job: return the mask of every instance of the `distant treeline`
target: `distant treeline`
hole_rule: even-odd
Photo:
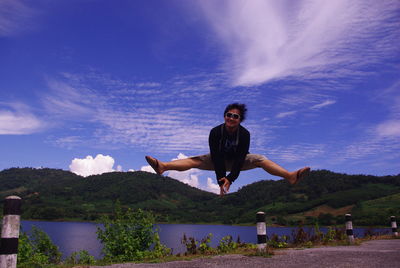
[[[23,219],[52,220],[73,220],[96,221],[101,215],[112,214],[114,201],[119,200],[122,206],[134,209],[139,208],[153,212],[158,222],[175,223],[212,223],[235,224],[254,224],[256,211],[265,211],[269,222],[281,225],[313,224],[317,222],[321,225],[343,224],[344,220],[344,212],[353,214],[353,222],[358,225],[388,225],[390,215],[400,216],[400,175],[392,176],[376,176],[340,174],[325,170],[314,171],[297,185],[293,186],[282,180],[265,180],[250,184],[231,194],[221,197],[195,188],[171,178],[145,172],[116,172],[86,177],[82,177],[67,171],[54,169],[12,168],[0,172],[0,198],[15,194],[23,198]]]

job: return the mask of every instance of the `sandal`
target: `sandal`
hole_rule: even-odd
[[[158,160],[150,156],[145,156],[145,158],[148,163],[154,170],[158,175],[161,175],[161,172],[159,170],[159,164]]]
[[[302,168],[297,171],[296,178],[295,182],[292,184],[297,184],[300,180],[309,175],[310,171],[310,167],[305,167],[303,168]]]

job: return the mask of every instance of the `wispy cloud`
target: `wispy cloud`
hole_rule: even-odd
[[[311,156],[321,153],[304,146],[304,150],[285,148],[271,148],[270,142],[276,134],[272,130],[286,128],[284,120],[308,111],[314,106],[321,107],[331,104],[327,95],[308,91],[304,92],[271,95],[268,104],[273,112],[289,108],[291,110],[281,112],[272,116],[264,122],[259,121],[265,114],[251,109],[262,97],[262,91],[256,89],[250,90],[238,90],[224,89],[218,76],[208,76],[176,77],[164,82],[148,82],[124,81],[111,78],[105,74],[95,73],[79,74],[63,73],[58,78],[47,78],[49,93],[43,96],[43,103],[49,113],[61,119],[57,120],[65,124],[72,120],[90,125],[90,132],[77,130],[60,137],[53,137],[53,144],[67,149],[84,145],[99,148],[122,148],[131,147],[148,153],[167,154],[182,152],[188,155],[196,155],[208,152],[208,135],[211,128],[222,122],[222,112],[225,104],[235,101],[246,102],[255,116],[246,120],[245,124],[252,134],[251,151],[259,153],[267,153],[266,148],[270,148],[277,158],[290,162],[297,160],[305,152]],[[220,103],[221,94],[227,96],[226,103]],[[108,91],[101,91],[105,87]]]
[[[26,105],[19,103],[0,103],[0,135],[17,135],[30,134],[38,132],[46,128],[46,124],[34,114],[30,110]]]
[[[81,120],[85,118],[92,117],[95,112],[93,109],[96,105],[101,97],[96,95],[92,93],[89,89],[75,85],[68,84],[65,81],[47,78],[47,84],[52,93],[43,97],[43,103],[48,112],[52,114],[61,116],[68,115],[68,118],[71,119],[77,117]]]
[[[214,125],[211,114],[193,110],[192,97],[196,98],[198,106],[209,101],[210,91],[201,80],[201,90],[198,89],[199,85],[189,83],[186,79],[181,79],[181,84],[177,84],[178,80],[174,79],[162,85],[157,82],[130,83],[111,79],[105,75],[93,74],[81,75],[63,74],[59,77],[48,79],[49,93],[42,97],[43,104],[48,112],[54,116],[63,118],[62,123],[75,120],[92,123],[95,129],[89,139],[95,139],[97,145],[104,144],[114,144],[127,145],[161,153],[175,151],[197,151],[203,153],[208,150],[207,143],[209,129]],[[58,141],[79,141],[76,136],[72,139],[66,139],[58,138]],[[101,90],[105,87],[110,89],[105,92]],[[194,124],[197,120],[201,120],[201,124]]]
[[[327,100],[323,102],[312,106],[311,109],[318,109],[331,105],[336,103],[336,101],[332,100]]]
[[[296,111],[290,111],[288,112],[282,112],[277,114],[276,117],[277,118],[283,118],[293,115],[297,113]]]
[[[386,121],[378,125],[377,130],[379,136],[390,137],[399,137],[400,139],[400,120],[388,120],[390,121]]]
[[[327,161],[331,163],[352,163],[352,165],[368,166],[372,169],[381,169],[386,168],[389,170],[395,170],[398,165],[398,159],[400,159],[400,144],[399,140],[400,134],[400,83],[398,80],[384,88],[379,88],[379,90],[369,93],[367,98],[369,102],[366,105],[373,107],[376,118],[362,122],[361,126],[357,126],[361,120],[357,117],[357,123],[353,123],[353,128],[357,125],[356,132],[352,138],[347,137],[345,140],[338,141],[334,144],[326,144],[331,154]]]
[[[210,24],[222,42],[229,55],[226,61],[227,70],[233,70],[234,85],[257,85],[276,79],[295,76],[304,79],[311,79],[336,76],[347,76],[351,73],[361,75],[361,67],[381,61],[381,58],[387,58],[399,51],[394,44],[399,42],[400,23],[398,19],[399,1],[367,1],[363,0],[353,1],[340,0],[336,1],[289,1],[265,1],[261,0],[247,1],[238,0],[236,1],[199,1]]]
[[[350,160],[365,159],[375,156],[376,162],[380,161],[381,155],[390,156],[391,159],[399,159],[400,155],[400,144],[398,141],[398,137],[388,137],[370,136],[367,138],[361,139],[352,143],[345,147],[343,152],[339,152],[338,157],[342,160]]]
[[[292,162],[301,161],[301,162],[310,161],[311,159],[315,159],[324,155],[326,155],[327,151],[326,145],[322,144],[302,143],[286,146],[277,146],[268,149],[268,154],[272,159],[276,159],[279,162],[284,161],[288,163]]]
[[[376,93],[369,96],[372,103],[382,105],[388,110],[389,116],[392,120],[400,120],[400,79],[399,79],[395,81],[391,85],[386,88],[379,88],[379,91],[373,93]]]
[[[88,142],[84,140],[79,136],[66,136],[64,137],[48,137],[48,143],[55,145],[58,147],[69,149],[71,149],[79,145],[80,147]]]
[[[18,34],[28,28],[32,28],[34,24],[31,20],[36,13],[36,11],[30,7],[25,4],[24,1],[18,0],[0,0],[0,36],[10,36]]]
[[[333,100],[326,100],[321,102],[320,98],[324,98],[324,95],[320,94],[310,94],[310,92],[304,92],[302,93],[298,93],[290,95],[284,95],[277,100],[276,108],[277,106],[279,110],[281,106],[285,108],[290,107],[290,111],[283,112],[279,112],[275,117],[280,119],[293,116],[301,112],[306,113],[311,110],[318,110],[322,108],[337,103]],[[318,104],[310,105],[313,103],[317,103]]]

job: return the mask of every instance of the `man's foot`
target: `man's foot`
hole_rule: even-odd
[[[309,175],[310,171],[310,167],[304,167],[293,173],[293,175],[288,179],[290,184],[295,185],[293,184],[297,184],[300,180]]]
[[[145,158],[148,163],[154,170],[158,175],[161,175],[163,172],[160,165],[160,162],[156,159],[150,156],[145,156]]]

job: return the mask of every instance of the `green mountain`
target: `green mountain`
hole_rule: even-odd
[[[305,224],[312,224],[317,221],[322,225],[343,224],[345,213],[352,213],[355,224],[362,225],[387,225],[390,215],[400,215],[400,175],[379,177],[375,176],[339,174],[324,170],[312,171],[310,175],[295,186],[291,186],[283,180],[264,180],[246,186],[231,194],[221,197],[190,186],[171,178],[145,172],[116,172],[86,177],[82,177],[67,171],[52,169],[12,168],[0,172],[0,196],[1,200],[10,195],[19,195],[23,200],[23,219],[58,220],[97,220],[101,215],[110,213],[116,200],[119,200],[124,207],[150,209],[156,216],[158,222],[183,223],[209,223],[242,224],[254,223],[256,211],[265,211],[270,223],[286,225],[296,224],[300,221]]]

